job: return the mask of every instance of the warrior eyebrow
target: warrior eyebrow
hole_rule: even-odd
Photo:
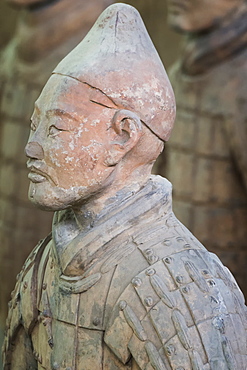
[[[46,116],[57,115],[62,117],[66,117],[73,120],[78,121],[79,121],[77,117],[62,109],[56,108],[57,109],[52,109],[47,111],[46,114]]]

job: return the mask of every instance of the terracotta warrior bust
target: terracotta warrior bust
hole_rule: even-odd
[[[175,102],[172,89],[163,66],[137,11],[129,5],[115,4],[105,10],[82,42],[56,67],[36,103],[32,118],[30,138],[26,147],[30,180],[29,199],[41,209],[55,212],[51,234],[37,245],[23,267],[14,290],[8,316],[4,352],[4,369],[78,369],[85,370],[102,369],[190,370],[246,369],[246,309],[243,296],[230,272],[214,254],[209,253],[197,239],[177,220],[172,211],[171,184],[164,178],[150,175],[153,164],[170,135],[175,117]]]
[[[168,21],[171,26],[185,35],[180,59],[173,66],[169,74],[175,92],[177,104],[177,116],[175,128],[158,172],[165,175],[173,184],[174,211],[177,217],[212,251],[218,254],[221,259],[233,272],[245,295],[247,294],[247,154],[246,146],[247,134],[246,118],[247,114],[247,86],[245,82],[247,75],[247,4],[245,0],[218,0],[209,2],[205,0],[167,0],[168,8]]]

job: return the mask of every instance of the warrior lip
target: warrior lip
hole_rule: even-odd
[[[47,180],[49,180],[49,176],[45,173],[38,169],[33,166],[27,167],[31,170],[30,171],[28,175],[29,180],[33,182],[34,183],[39,183],[43,182]]]

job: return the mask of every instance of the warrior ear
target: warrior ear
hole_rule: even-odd
[[[128,110],[118,110],[114,115],[112,119],[112,124],[111,126],[115,133],[114,142],[112,140],[107,159],[105,161],[106,166],[114,166],[137,144],[142,134],[142,126],[141,121],[137,114]]]

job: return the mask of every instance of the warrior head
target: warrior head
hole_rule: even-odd
[[[142,184],[150,174],[152,166],[170,135],[175,117],[175,102],[173,92],[165,70],[138,12],[133,7],[123,4],[116,4],[109,7],[104,11],[83,41],[56,67],[36,103],[31,122],[31,134],[25,151],[29,159],[28,163],[30,184],[29,197],[34,203],[45,209],[56,210],[79,206],[83,203],[91,200],[107,198],[121,188],[134,182]]]

